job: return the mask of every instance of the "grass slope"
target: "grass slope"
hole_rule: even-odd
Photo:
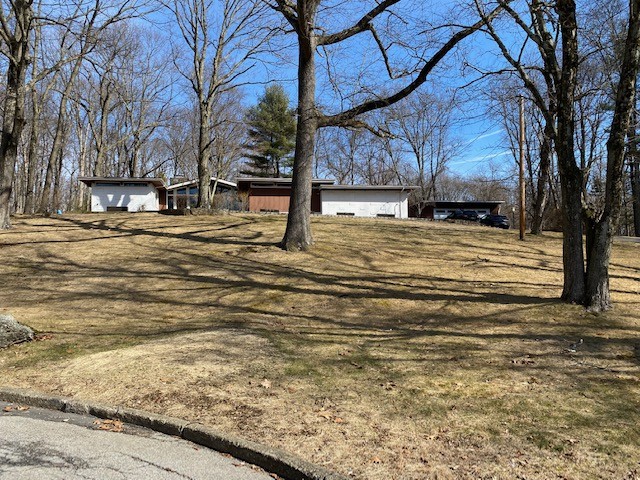
[[[0,383],[139,408],[200,421],[223,430],[277,446],[353,477],[364,479],[481,478],[639,478],[640,467],[640,244],[616,243],[611,266],[614,310],[599,317],[558,301],[562,283],[560,238],[552,234],[519,242],[514,232],[442,223],[314,218],[317,245],[308,253],[286,253],[274,246],[284,232],[283,216],[166,217],[150,214],[65,216],[57,219],[18,217],[13,230],[0,233],[3,280],[0,284],[0,313],[9,313],[46,336],[44,340],[0,351]],[[582,337],[584,342],[574,354],[565,349]]]

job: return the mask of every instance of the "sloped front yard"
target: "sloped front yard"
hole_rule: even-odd
[[[430,222],[315,218],[316,247],[309,253],[286,253],[274,246],[284,232],[284,216],[167,217],[153,214],[114,214],[15,219],[15,229],[0,233],[3,280],[0,284],[0,314],[9,313],[41,333],[41,341],[0,350],[0,384],[128,406],[191,419],[296,453],[312,461],[359,479],[487,478],[640,478],[640,243],[616,243],[612,265],[613,311],[597,317],[579,307],[561,304],[561,238],[552,234],[519,243],[516,232]],[[567,347],[583,339],[574,353]]]

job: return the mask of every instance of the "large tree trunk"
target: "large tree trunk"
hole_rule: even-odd
[[[211,208],[210,182],[211,181],[210,164],[210,153],[211,149],[210,145],[211,141],[210,116],[208,110],[208,105],[202,101],[200,101],[199,137],[198,140],[198,194],[197,207],[207,209]]]
[[[587,253],[587,275],[585,305],[592,311],[604,311],[611,307],[608,270],[612,247],[613,237],[617,228],[622,208],[624,188],[624,169],[625,143],[631,119],[631,113],[635,105],[636,82],[640,63],[640,0],[631,0],[629,24],[616,96],[615,108],[607,146],[607,170],[605,203],[603,213],[595,224],[593,239]]]
[[[565,301],[572,303],[583,303],[585,291],[585,280],[583,242],[583,217],[581,193],[582,189],[582,172],[575,164],[567,166],[568,160],[559,160],[563,156],[573,157],[573,150],[567,145],[563,149],[558,148],[559,167],[561,178],[562,211],[563,249],[563,263],[564,275],[563,290],[561,298]],[[574,143],[563,140],[572,147]],[[559,141],[562,135],[558,134]]]
[[[585,291],[585,273],[584,268],[582,199],[583,173],[576,164],[574,142],[574,106],[578,64],[578,49],[576,7],[574,0],[558,0],[556,5],[562,34],[562,73],[558,93],[557,137],[556,146],[561,183],[563,231],[563,264],[564,276],[562,300],[572,303],[583,303]]]
[[[32,113],[30,133],[26,156],[27,168],[26,175],[25,204],[24,211],[29,214],[34,214],[37,202],[36,191],[36,172],[39,167],[38,144],[40,137],[40,127],[41,123],[40,118],[42,108],[48,89],[41,95],[38,91],[37,84],[33,83],[31,87],[31,99]],[[36,25],[33,52],[33,58],[38,58],[41,39],[41,27]],[[38,71],[38,61],[33,61],[32,66],[31,77],[36,78]]]
[[[15,13],[15,33],[9,45],[9,55],[7,71],[7,81],[5,94],[4,111],[0,144],[0,229],[7,229],[11,227],[10,215],[11,211],[11,197],[18,147],[25,122],[25,81],[28,62],[28,37],[32,19],[32,5],[30,1],[18,0],[13,3],[13,13]]]
[[[313,243],[310,221],[312,190],[313,164],[316,136],[318,128],[315,98],[316,75],[315,70],[315,57],[316,39],[311,27],[315,24],[315,10],[302,14],[301,19],[303,31],[299,33],[298,98],[298,115],[295,152],[292,182],[292,187],[286,231],[281,244],[283,248],[289,251],[307,250]]]
[[[585,306],[591,310],[599,312],[609,309],[611,305],[609,286],[609,277],[608,270],[614,232],[614,227],[611,222],[611,218],[608,214],[607,216],[598,221],[589,221],[589,227],[587,233],[587,259],[586,282]]]
[[[132,143],[132,151],[128,158],[128,172],[130,177],[136,177],[138,170],[139,159],[140,139],[139,135],[137,132],[133,134],[134,139]]]

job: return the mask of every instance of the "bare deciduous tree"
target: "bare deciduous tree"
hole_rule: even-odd
[[[453,113],[455,97],[444,92],[434,94],[417,91],[415,95],[397,104],[391,109],[389,122],[387,126],[392,133],[402,144],[413,159],[412,169],[415,173],[411,176],[411,181],[420,187],[418,200],[420,205],[425,201],[441,199],[439,195],[439,179],[446,170],[448,162],[459,152],[460,144],[453,136],[451,131],[453,124]]]
[[[187,47],[188,59],[176,52],[176,62],[184,66],[179,70],[188,81],[195,96],[198,110],[198,128],[197,149],[199,189],[198,200],[198,207],[211,208],[210,180],[212,171],[212,148],[214,140],[212,133],[213,111],[218,96],[237,87],[242,77],[251,67],[251,61],[260,50],[265,35],[257,23],[264,6],[260,0],[178,0],[164,3],[175,19],[182,42]]]
[[[355,119],[360,115],[389,106],[407,97],[424,83],[435,67],[463,40],[481,28],[484,22],[478,22],[473,25],[459,28],[441,44],[430,57],[420,56],[419,64],[415,69],[413,79],[393,93],[373,95],[363,101],[357,101],[364,95],[362,91],[351,96],[355,100],[351,106],[333,114],[323,114],[316,102],[316,58],[319,48],[329,55],[329,48],[345,43],[362,34],[370,34],[378,47],[391,78],[396,77],[389,61],[388,48],[383,43],[373,22],[386,15],[388,19],[395,14],[390,9],[401,0],[382,0],[368,10],[363,6],[364,13],[358,19],[341,30],[329,34],[330,27],[324,24],[318,14],[330,17],[340,5],[321,5],[321,0],[272,0],[267,3],[284,17],[293,30],[297,38],[298,54],[298,121],[291,196],[286,232],[281,244],[285,250],[307,250],[313,243],[310,221],[311,205],[311,189],[317,129],[332,126],[362,127],[362,123]]]
[[[25,122],[25,104],[27,71],[30,60],[30,37],[33,32],[33,0],[16,0],[9,2],[7,6],[3,0],[0,12],[0,39],[3,45],[0,51],[7,58],[6,87],[3,111],[2,136],[0,140],[0,229],[10,228],[11,194],[18,151],[18,147]]]
[[[10,228],[11,199],[18,148],[25,122],[25,106],[26,92],[32,89],[33,85],[69,64],[78,61],[86,54],[86,50],[78,45],[93,45],[91,38],[97,25],[105,26],[138,14],[144,0],[133,0],[121,2],[107,2],[100,0],[80,0],[70,7],[56,3],[39,2],[38,15],[34,14],[34,0],[8,1],[0,3],[0,53],[7,58],[7,93],[5,98],[2,137],[0,144],[0,228]],[[36,37],[40,36],[44,27],[53,32],[57,31],[61,39],[59,54],[50,64],[33,72],[33,76],[28,79],[28,66],[33,61],[34,45],[40,41],[32,38],[35,32]],[[54,159],[56,166],[51,165],[48,186],[54,176],[54,172],[61,160],[61,155],[55,154]],[[59,139],[65,127],[61,124]]]
[[[564,281],[562,297],[565,301],[583,304],[595,311],[607,310],[610,306],[608,267],[613,235],[619,220],[623,194],[623,169],[626,137],[634,104],[635,84],[638,71],[640,12],[640,0],[630,0],[627,26],[624,36],[625,40],[614,91],[614,111],[607,141],[607,158],[606,181],[602,209],[589,209],[583,205],[587,166],[585,158],[576,159],[576,119],[580,114],[581,68],[585,62],[579,47],[579,10],[574,0],[559,0],[553,5],[537,0],[526,1],[523,8],[529,13],[530,21],[526,21],[507,1],[498,0],[498,3],[521,30],[527,40],[534,43],[542,64],[535,69],[543,74],[547,91],[546,98],[530,75],[530,68],[522,61],[521,52],[513,54],[490,22],[486,23],[487,30],[512,68],[516,71],[550,125],[554,127],[554,141],[561,181],[563,224],[563,255]],[[586,263],[583,248],[583,220],[587,221]],[[588,127],[581,123],[579,127],[584,133]],[[582,142],[582,151],[587,152],[586,143]],[[482,6],[477,1],[478,10],[482,15]]]

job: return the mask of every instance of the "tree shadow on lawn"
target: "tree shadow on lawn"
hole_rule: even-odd
[[[252,236],[242,240],[225,237],[212,237],[197,235],[203,233],[216,232],[249,225],[256,223],[255,219],[214,228],[209,227],[201,230],[197,230],[186,233],[172,233],[161,230],[166,229],[178,228],[178,225],[155,226],[151,229],[126,227],[126,220],[116,223],[112,223],[110,218],[106,218],[99,221],[82,221],[77,219],[60,217],[56,220],[73,224],[77,227],[90,231],[96,230],[117,233],[100,237],[72,239],[54,239],[0,243],[0,246],[10,247],[15,246],[35,244],[78,243],[122,237],[147,236],[187,240],[201,243],[256,246],[276,246],[276,242],[261,242],[257,240],[261,237],[261,233],[256,233]],[[71,228],[68,230],[77,230],[77,228]]]
[[[559,423],[586,429],[618,430],[629,436],[632,429],[625,424],[637,419],[637,380],[640,357],[631,355],[640,337],[639,322],[622,321],[616,316],[591,317],[581,307],[564,305],[554,296],[560,285],[545,285],[526,268],[517,276],[483,279],[429,274],[427,269],[414,273],[384,271],[375,261],[375,251],[351,249],[334,263],[325,248],[293,256],[274,248],[263,233],[252,233],[249,238],[234,238],[234,232],[259,221],[255,219],[202,228],[198,225],[186,234],[167,231],[182,225],[130,229],[125,222],[110,226],[108,218],[97,222],[64,219],[84,232],[109,232],[110,236],[130,237],[141,250],[89,257],[73,254],[73,244],[42,242],[33,243],[34,258],[4,257],[8,270],[25,272],[0,284],[0,298],[6,298],[5,308],[24,303],[23,294],[42,304],[41,312],[51,324],[44,333],[54,333],[51,346],[97,336],[93,342],[130,346],[164,338],[195,343],[189,361],[196,363],[209,351],[235,365],[249,363],[252,353],[236,349],[234,358],[224,344],[198,340],[198,333],[226,330],[267,339],[284,365],[300,366],[299,373],[271,372],[285,376],[285,381],[317,382],[324,396],[323,381],[329,386],[327,395],[340,396],[354,380],[359,395],[370,395],[373,402],[385,402],[392,414],[403,406],[429,402],[432,396],[446,408],[466,395],[473,415],[513,420],[525,437],[541,423],[545,429],[549,425],[535,416],[557,415]],[[430,377],[443,384],[462,381],[463,388],[430,393]],[[544,384],[530,394],[512,391],[534,377]],[[185,248],[177,250],[163,244],[163,239],[185,241]],[[395,380],[398,392],[387,392],[379,385]],[[585,341],[575,354],[566,348],[581,337]],[[136,264],[127,263],[139,254],[144,258]],[[212,238],[219,226],[226,234]],[[417,384],[427,390],[411,390]],[[565,412],[575,408],[573,417]]]
[[[617,344],[628,347],[634,344],[630,339],[612,337],[605,340],[585,331],[628,331],[630,335],[639,334],[640,330],[629,326],[599,324],[590,326],[580,322],[564,322],[557,327],[562,333],[548,333],[550,326],[544,318],[523,322],[530,312],[537,314],[542,310],[562,305],[559,300],[523,295],[494,292],[469,292],[477,289],[475,281],[424,276],[417,277],[429,282],[429,286],[415,284],[416,275],[393,275],[384,277],[374,274],[355,275],[318,272],[232,255],[212,259],[206,255],[189,252],[175,252],[168,249],[150,261],[163,269],[146,274],[123,263],[100,265],[78,262],[46,250],[40,253],[47,263],[33,262],[31,269],[38,269],[38,276],[70,278],[78,285],[100,283],[104,285],[80,291],[64,291],[56,287],[46,287],[39,282],[40,294],[50,302],[59,304],[61,309],[66,304],[94,305],[102,303],[107,311],[98,316],[104,320],[100,327],[91,329],[91,335],[121,335],[145,338],[217,329],[228,323],[237,324],[239,318],[245,318],[242,328],[265,332],[288,334],[296,331],[305,335],[345,338],[353,336],[375,340],[382,334],[397,341],[445,337],[475,342],[511,340],[552,341],[565,346],[577,340],[576,335],[581,335],[590,345]],[[284,311],[276,302],[271,308],[253,304],[225,303],[225,295],[246,292],[258,300],[273,291],[288,295],[299,295],[304,302],[310,297],[318,297],[350,307],[351,301],[396,300],[412,302],[413,311],[407,310],[400,320],[394,315],[368,315],[360,320],[295,310]],[[420,305],[428,305],[435,302],[445,304],[457,303],[478,304],[478,313],[461,316],[439,310],[420,313]],[[109,305],[113,302],[127,302],[132,320],[120,319],[121,328],[109,325]],[[157,311],[159,306],[164,312],[175,312],[176,317],[165,323],[152,318],[144,322],[150,311]],[[215,275],[194,274],[187,268],[194,265],[215,270]],[[65,328],[64,332],[52,329],[45,333],[81,334],[87,331],[79,324],[77,329]],[[147,282],[154,284],[178,282],[179,288],[144,287]],[[482,306],[489,304],[511,306],[497,311],[485,312]],[[202,314],[199,319],[183,319],[190,311]],[[487,333],[486,329],[507,330]],[[7,265],[12,266],[12,259],[7,259]],[[25,268],[24,261],[18,266]]]
[[[633,349],[633,339],[613,335],[605,340],[595,334],[609,331],[637,336],[640,330],[631,326],[602,322],[586,325],[583,318],[551,327],[544,316],[555,308],[579,308],[562,305],[556,298],[496,291],[498,289],[549,288],[534,281],[522,282],[492,280],[492,287],[478,287],[478,280],[454,279],[424,274],[387,273],[373,269],[363,271],[362,265],[341,261],[342,271],[314,271],[312,268],[245,257],[242,253],[217,255],[174,250],[154,244],[150,246],[154,254],[145,260],[146,272],[138,266],[132,267],[123,262],[73,260],[70,256],[44,247],[49,242],[37,242],[36,248],[42,261],[7,258],[6,266],[38,272],[38,277],[72,280],[73,285],[93,287],[64,289],[35,280],[33,285],[45,299],[63,310],[66,304],[102,306],[101,325],[88,328],[92,335],[117,335],[149,338],[222,328],[229,324],[265,334],[296,334],[312,337],[317,341],[319,336],[337,341],[349,337],[379,341],[381,334],[398,342],[447,337],[461,343],[468,339],[469,349],[478,343],[514,340],[555,342],[560,346],[576,341],[578,335],[595,349],[613,344]],[[159,226],[157,230],[126,227],[126,220],[114,225],[103,219],[96,222],[66,218],[61,220],[84,230],[104,230],[131,237],[145,236],[231,246],[270,247],[275,243],[258,241],[260,232],[244,240],[225,237],[206,237],[199,234],[243,227],[255,223],[256,219],[184,233],[162,231],[180,226]],[[297,308],[286,310],[276,302],[260,301],[274,292],[287,296],[300,296],[300,302],[330,302],[333,312],[324,313],[321,306],[308,313]],[[340,315],[341,307],[346,311],[373,301],[397,301],[407,302],[408,307],[401,311],[365,313],[362,318]],[[131,319],[120,319],[114,326],[110,321],[112,302],[125,302]],[[81,334],[88,331],[86,325],[68,326],[64,330],[50,329],[50,333]],[[227,296],[244,294],[256,300],[245,302],[226,301]],[[466,304],[463,314],[450,313],[445,307],[455,304]],[[165,321],[153,317],[161,312],[175,312],[175,316]],[[486,310],[483,305],[494,305],[499,308]],[[11,294],[9,285],[2,289]],[[442,305],[434,311],[433,304]]]

